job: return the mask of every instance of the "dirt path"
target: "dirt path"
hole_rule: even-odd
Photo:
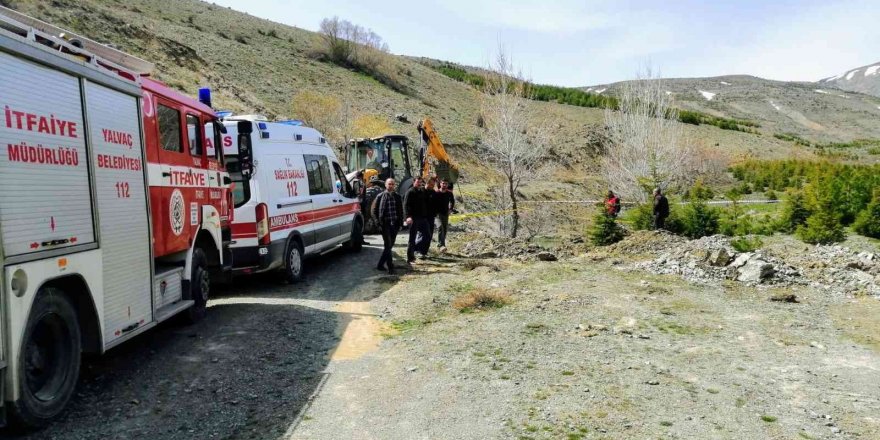
[[[378,347],[378,327],[367,302],[382,292],[375,285],[390,287],[396,278],[383,277],[373,269],[381,249],[369,245],[359,254],[347,254],[340,250],[307,264],[307,280],[295,285],[286,285],[273,276],[258,276],[240,279],[233,285],[219,288],[209,304],[208,318],[193,327],[170,322],[100,357],[84,362],[80,385],[68,411],[50,428],[22,436],[0,431],[0,437],[32,439],[280,439],[297,420],[300,411],[323,382],[330,359],[354,359]]]

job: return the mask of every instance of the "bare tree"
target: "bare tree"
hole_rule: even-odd
[[[663,81],[648,69],[645,74],[639,74],[636,80],[623,84],[618,91],[619,109],[606,109],[605,120],[607,135],[604,157],[602,163],[602,174],[614,191],[637,202],[646,202],[652,187],[666,188],[686,180],[692,171],[693,147],[683,135],[682,125],[678,120],[678,111],[673,106],[672,96],[667,90]]]
[[[484,160],[496,168],[503,175],[507,188],[499,193],[509,198],[507,209],[511,212],[509,234],[512,238],[518,235],[520,215],[518,203],[519,188],[525,182],[536,177],[546,155],[546,149],[549,143],[549,131],[535,110],[535,104],[527,101],[529,96],[528,85],[520,73],[515,71],[509,58],[501,49],[489,70],[486,82],[481,110],[485,129],[482,134],[480,154]]]
[[[349,65],[356,65],[380,62],[382,54],[386,54],[389,50],[387,45],[378,34],[371,30],[335,16],[331,18],[324,18],[320,24],[319,33],[326,44],[327,54],[334,62]],[[375,64],[367,67],[375,68]]]

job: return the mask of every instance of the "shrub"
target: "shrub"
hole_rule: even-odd
[[[625,218],[634,230],[650,230],[653,226],[653,207],[651,203],[644,203],[626,211]]]
[[[880,239],[880,190],[875,190],[874,196],[871,202],[858,216],[854,224],[854,230],[859,234],[869,237]]]
[[[752,237],[738,237],[731,240],[730,243],[733,248],[739,252],[753,252],[764,245],[763,241],[760,237],[754,236]]]
[[[685,198],[689,200],[708,200],[713,199],[715,195],[712,189],[704,184],[702,179],[698,179],[690,189],[686,192]]]
[[[590,231],[590,238],[592,243],[597,246],[606,246],[618,242],[623,239],[625,234],[623,229],[619,225],[614,217],[608,214],[603,206],[594,218],[594,223]]]
[[[816,212],[809,217],[804,225],[799,226],[796,231],[797,236],[806,243],[815,244],[828,244],[840,242],[845,239],[845,232],[839,220],[839,216],[828,210],[823,209]]]
[[[764,193],[764,197],[768,200],[772,201],[776,201],[778,200],[778,196],[776,192],[771,189],[769,189]]]
[[[718,210],[709,206],[703,201],[693,201],[682,210],[681,223],[682,233],[687,236],[694,239],[716,234],[719,227],[719,214]],[[674,229],[668,228],[672,231]]]
[[[779,227],[783,232],[791,233],[796,231],[797,228],[805,224],[811,213],[810,209],[807,206],[806,199],[802,191],[789,191],[784,205]]]
[[[469,313],[474,311],[485,310],[500,308],[512,302],[510,295],[507,291],[498,289],[487,289],[477,288],[455,298],[452,302],[452,307],[463,313]]]

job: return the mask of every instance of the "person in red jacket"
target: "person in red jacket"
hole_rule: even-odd
[[[610,217],[617,217],[621,209],[621,202],[619,197],[609,190],[605,202],[606,211]]]

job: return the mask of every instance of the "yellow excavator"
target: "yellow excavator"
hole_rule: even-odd
[[[347,179],[356,185],[361,184],[368,185],[374,176],[383,181],[388,178],[395,178],[398,183],[397,190],[402,196],[411,188],[414,177],[437,177],[448,181],[453,184],[457,182],[459,175],[459,169],[448,154],[437,133],[430,119],[426,118],[419,122],[418,129],[420,144],[417,149],[411,145],[409,138],[403,135],[393,134],[372,138],[352,139],[348,144],[345,153],[345,162],[347,169]],[[368,208],[372,201],[368,195],[363,202],[362,209],[365,220],[365,232],[369,233],[374,231]],[[416,170],[412,168],[411,152],[417,154]],[[363,180],[355,182],[358,170],[363,173]]]

